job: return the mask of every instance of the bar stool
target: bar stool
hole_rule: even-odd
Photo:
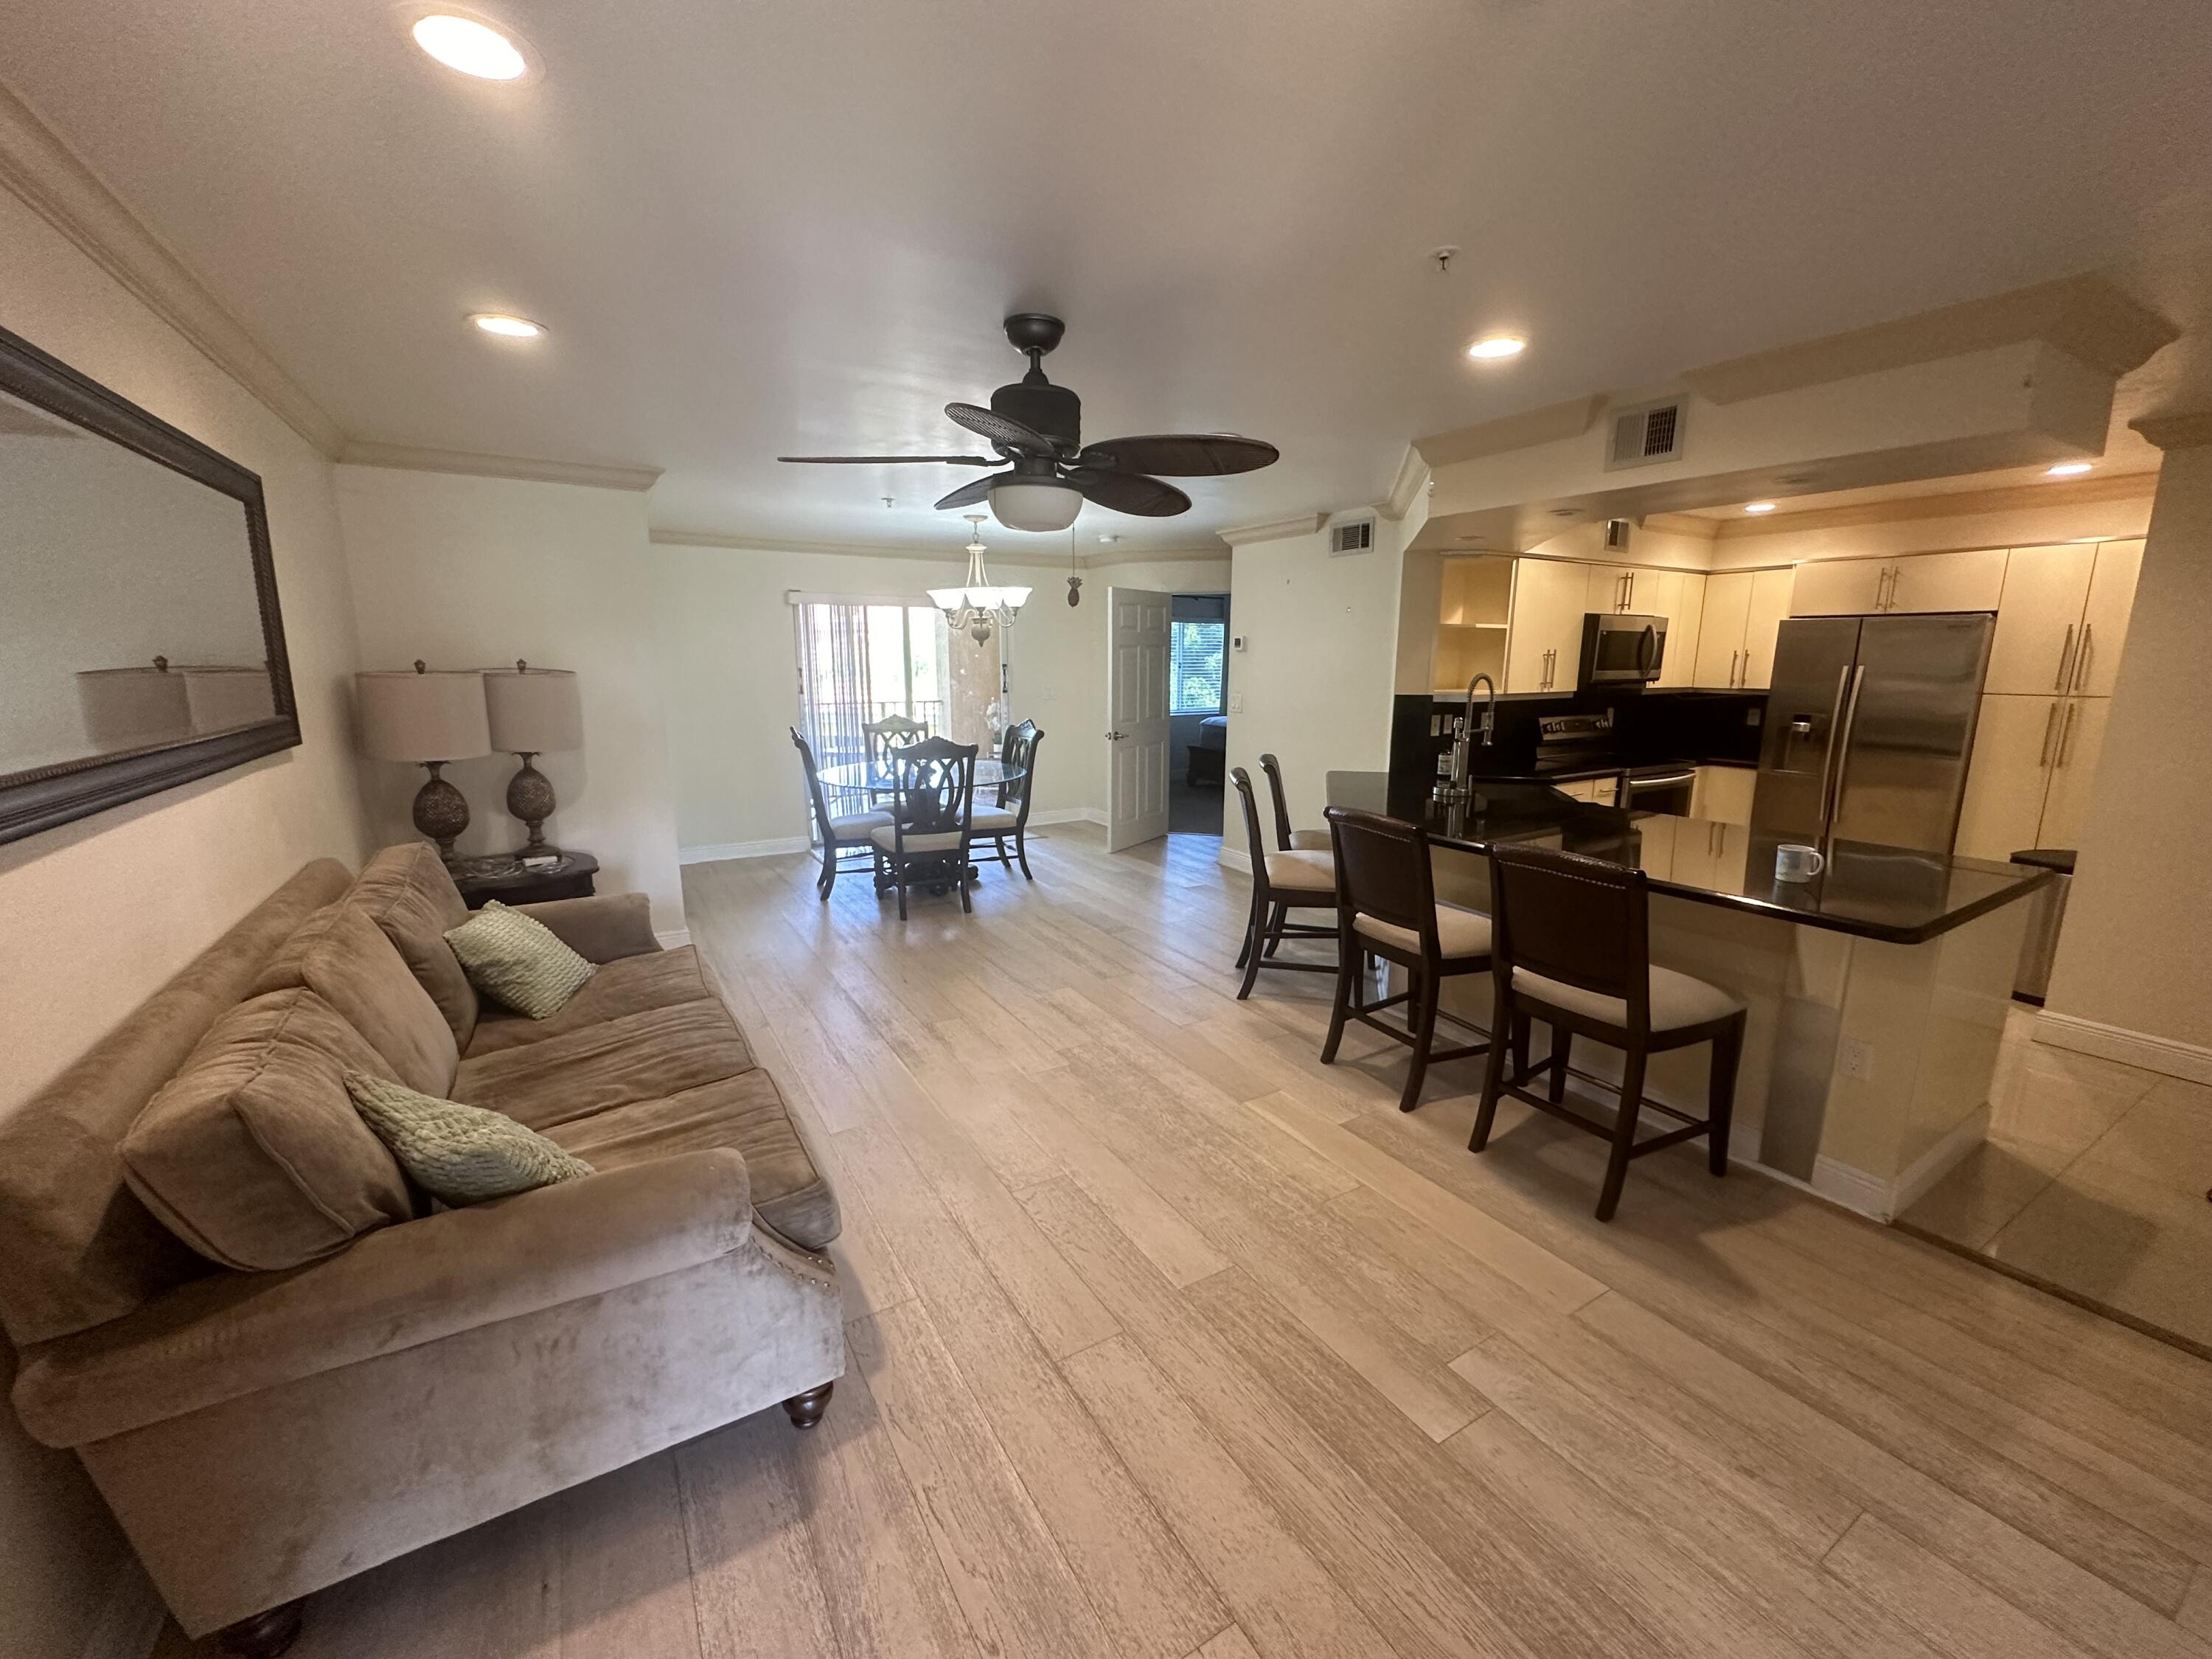
[[[1277,960],[1273,953],[1283,939],[1336,938],[1338,927],[1288,921],[1288,911],[1298,908],[1337,909],[1337,877],[1333,854],[1322,849],[1269,849],[1263,838],[1249,774],[1240,766],[1230,773],[1240,797],[1250,852],[1253,887],[1252,911],[1237,965],[1244,971],[1237,999],[1248,999],[1261,966],[1289,971],[1334,973],[1334,964]]]
[[[1747,1016],[1744,1005],[1712,984],[1649,962],[1648,878],[1642,870],[1551,849],[1495,843],[1491,849],[1496,1023],[1546,1020],[1552,1032],[1550,1057],[1531,1071],[1524,1059],[1514,1080],[1504,1079],[1501,1054],[1492,1052],[1469,1146],[1477,1153],[1486,1148],[1500,1095],[1511,1097],[1611,1141],[1612,1148],[1595,1212],[1600,1222],[1613,1218],[1631,1160],[1701,1135],[1708,1137],[1711,1173],[1724,1176],[1735,1090]],[[1620,1109],[1612,1126],[1583,1115],[1563,1104],[1571,1042],[1577,1035],[1625,1052]],[[1649,1055],[1708,1042],[1713,1043],[1707,1117],[1699,1121],[1642,1094]],[[1647,1106],[1685,1125],[1638,1143],[1636,1132],[1640,1109]],[[1547,1097],[1539,1097],[1520,1085],[1548,1071]]]
[[[1318,830],[1295,830],[1291,827],[1279,762],[1273,753],[1262,753],[1258,758],[1270,791],[1278,847],[1279,850],[1328,850],[1333,847],[1331,832],[1326,829]]]
[[[1492,930],[1488,917],[1436,902],[1429,836],[1424,827],[1370,812],[1333,807],[1327,809],[1338,875],[1340,919],[1338,978],[1329,1028],[1320,1059],[1334,1064],[1346,1024],[1354,1018],[1412,1048],[1413,1058],[1400,1103],[1401,1112],[1414,1109],[1431,1062],[1491,1053],[1493,1069],[1504,1053],[1493,1031],[1490,1041],[1440,1051],[1433,1047],[1442,981],[1447,977],[1490,971]],[[1358,1000],[1364,958],[1370,954],[1406,968],[1410,981],[1407,992],[1368,1004]],[[1382,1010],[1401,1004],[1407,1005],[1407,1027],[1403,1030],[1375,1017]]]

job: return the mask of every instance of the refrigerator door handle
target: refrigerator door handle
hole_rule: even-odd
[[[1866,672],[1863,665],[1855,665],[1849,672],[1849,696],[1844,709],[1840,738],[1832,741],[1833,789],[1832,811],[1823,815],[1821,845],[1824,852],[1832,840],[1834,814],[1841,812],[1858,704]]]
[[[1855,665],[1847,664],[1840,669],[1832,708],[1826,751],[1823,756],[1819,813],[1819,833],[1825,836],[1833,805],[1833,781],[1841,750],[1844,702],[1852,682]]]

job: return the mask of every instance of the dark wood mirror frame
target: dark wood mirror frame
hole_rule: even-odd
[[[3,329],[0,329],[0,389],[237,501],[244,509],[245,543],[240,556],[251,558],[275,713],[273,717],[239,729],[107,755],[94,755],[0,777],[0,842],[10,842],[299,745],[301,738],[278,601],[262,484],[259,477]]]

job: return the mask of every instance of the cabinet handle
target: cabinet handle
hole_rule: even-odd
[[[1894,566],[1883,567],[1878,586],[1877,609],[1886,612],[1893,606],[1895,580],[1899,568]]]
[[[2079,691],[2088,678],[2093,655],[2094,623],[2085,623],[2082,628],[2080,648],[2075,661],[2073,689]]]
[[[2063,769],[2068,765],[2070,757],[2072,738],[2081,704],[2077,702],[2070,702],[2068,705],[2066,717],[2061,731],[2056,763],[2057,769]]]
[[[2074,665],[2075,624],[2069,623],[2066,627],[2057,672],[2053,690],[2063,692],[2068,689],[2068,683]]]
[[[1740,648],[1731,653],[1730,686],[1740,686],[1743,682],[1743,678],[1747,667],[1747,652]]]
[[[2046,725],[2039,751],[2039,769],[2050,766],[2050,754],[2053,732],[2060,705],[2054,701],[2049,707],[2046,717]]]
[[[1634,573],[1631,572],[1625,574],[1622,580],[1623,596],[1620,607],[1624,614],[1633,610],[1633,592]]]

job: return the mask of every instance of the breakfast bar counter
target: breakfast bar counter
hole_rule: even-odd
[[[1802,884],[1775,879],[1776,842],[1739,824],[1615,809],[1573,800],[1541,783],[1479,781],[1465,805],[1417,804],[1431,833],[1438,899],[1489,911],[1488,847],[1498,841],[1542,845],[1642,868],[1650,877],[1651,960],[1726,988],[1751,1011],[1735,1105],[1736,1155],[1879,1219],[1890,1219],[1984,1137],[1990,1092],[2031,906],[2022,902],[2048,881],[2048,872],[1891,848],[1836,843],[1822,873]],[[1696,1109],[1705,1091],[1705,1055],[1696,1049],[1654,1057],[1646,1093]],[[1449,981],[1446,1005],[1487,1026],[1490,989],[1486,980]],[[1576,1068],[1607,1087],[1618,1079],[1619,1054],[1586,1042],[1577,1045]]]

